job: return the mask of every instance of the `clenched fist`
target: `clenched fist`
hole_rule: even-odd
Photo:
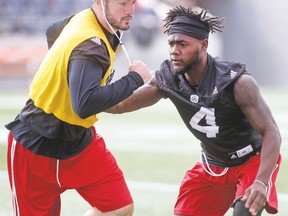
[[[153,74],[150,70],[146,64],[139,60],[134,60],[136,61],[133,61],[129,68],[129,72],[133,71],[138,73],[142,78],[144,82],[145,83],[150,80]]]

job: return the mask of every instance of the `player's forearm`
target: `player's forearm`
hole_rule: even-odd
[[[275,168],[275,165],[277,160],[279,156],[281,143],[281,137],[278,129],[276,125],[274,125],[268,129],[267,130],[268,132],[264,135],[262,139],[261,160],[260,166],[257,174],[256,179],[261,181],[266,184],[267,187],[272,174]]]
[[[136,88],[144,84],[142,79],[136,72],[131,72],[125,76],[113,83],[109,85],[101,86],[102,74],[102,69],[99,65],[87,60],[80,59],[70,60],[69,69],[69,80],[70,94],[73,108],[76,113],[82,118],[86,118],[92,115],[102,112],[110,107],[115,105],[130,96]]]
[[[134,101],[134,102],[129,98],[125,100],[108,109],[107,108],[104,112],[110,113],[113,114],[122,114],[122,113],[135,111],[144,107],[145,106],[141,106],[141,104],[138,104],[137,106],[137,102]]]
[[[126,112],[130,112],[143,108],[151,106],[158,102],[161,98],[165,98],[164,97],[163,93],[159,90],[157,86],[150,83],[146,83],[146,84],[142,86],[136,90],[134,92],[131,96],[114,106],[104,111],[106,112],[114,114],[120,114]]]
[[[79,108],[77,109],[83,118],[84,117],[99,113],[117,104],[122,101],[133,93],[134,89],[138,87],[140,84],[134,80],[132,75],[129,74],[112,84],[107,86],[100,87],[96,89],[89,90],[86,95],[88,95],[85,100],[79,100],[79,104],[74,106]]]

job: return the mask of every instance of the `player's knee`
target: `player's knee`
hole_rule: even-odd
[[[239,198],[238,202],[237,200],[233,206],[233,216],[251,216],[251,213],[250,213],[248,208],[245,207],[245,202],[242,202]],[[263,209],[256,215],[259,216],[260,216],[263,210]]]
[[[236,201],[233,207],[233,216],[251,216],[250,212],[248,211],[250,210],[245,207],[245,202],[243,202],[239,200],[237,201]]]
[[[95,208],[90,209],[86,212],[85,213],[83,216],[98,216],[103,215],[103,213],[99,211],[99,210],[94,207]]]
[[[119,209],[119,214],[115,214],[118,216],[132,216],[134,211],[134,204],[129,204],[131,205],[128,205],[124,207],[121,209]]]

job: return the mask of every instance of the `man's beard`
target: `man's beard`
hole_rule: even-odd
[[[175,74],[180,75],[184,74],[188,72],[192,69],[193,69],[193,68],[195,64],[192,62],[186,65],[182,68],[178,69],[175,69],[173,68]]]
[[[184,67],[183,68],[175,69],[173,66],[174,73],[179,75],[184,74],[193,70],[193,68],[196,68],[199,62],[199,52],[197,51],[192,57],[190,60],[188,64],[184,65]]]
[[[112,15],[111,14],[108,8],[106,6],[106,16],[107,20],[112,27],[118,30],[126,31],[127,30],[130,28],[130,24],[128,25],[125,24],[121,25],[121,20],[120,22],[116,21]],[[124,17],[123,19],[127,18],[128,17]]]
[[[189,63],[183,66],[185,67],[176,69],[173,67],[174,73],[180,75],[187,73],[194,70],[192,69],[195,68],[196,68],[199,62],[199,60],[194,58],[192,59],[191,59]]]

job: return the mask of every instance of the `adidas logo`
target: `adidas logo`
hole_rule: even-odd
[[[100,38],[95,38],[97,37],[93,38],[92,37],[91,41],[100,45],[101,45],[101,41]]]
[[[238,73],[234,71],[232,70],[231,69],[230,74],[231,79],[233,79],[237,74]]]
[[[218,90],[216,86],[215,85],[214,91],[213,89],[212,95],[218,94]]]

